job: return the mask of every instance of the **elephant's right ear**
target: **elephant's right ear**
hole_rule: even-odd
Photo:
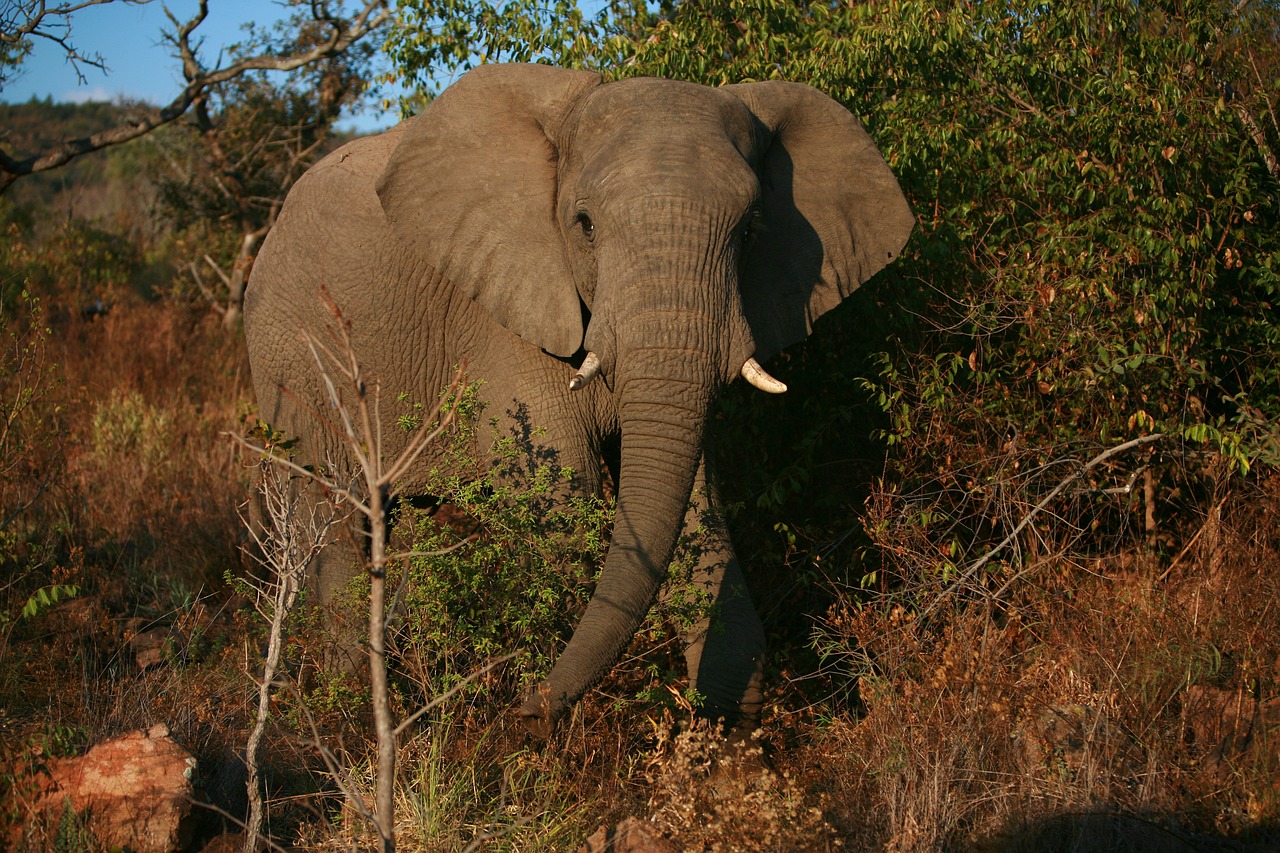
[[[469,71],[408,124],[377,185],[377,193],[393,230],[420,258],[483,306],[498,323],[554,355],[568,357],[581,348],[583,329],[579,299],[556,217],[557,141],[566,117],[582,97],[601,82],[598,74],[539,65],[489,65]]]

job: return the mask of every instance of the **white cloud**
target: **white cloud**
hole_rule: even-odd
[[[91,101],[108,102],[115,102],[120,96],[119,92],[109,90],[101,85],[89,88],[81,88],[65,93],[61,98],[62,102],[77,103],[83,103]]]

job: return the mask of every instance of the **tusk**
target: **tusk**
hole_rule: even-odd
[[[574,391],[580,390],[588,385],[600,371],[600,361],[594,352],[588,352],[579,371],[574,375],[569,384],[569,390]]]
[[[761,365],[752,357],[747,360],[742,367],[741,374],[751,385],[760,390],[768,393],[779,394],[787,391],[787,386],[767,373]]]

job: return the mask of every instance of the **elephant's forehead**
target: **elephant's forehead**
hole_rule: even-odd
[[[584,106],[580,123],[598,131],[633,129],[649,131],[665,129],[672,134],[685,131],[720,132],[736,140],[747,139],[753,134],[750,114],[739,100],[718,90],[692,83],[654,78],[635,78],[610,83],[600,87],[591,95]]]

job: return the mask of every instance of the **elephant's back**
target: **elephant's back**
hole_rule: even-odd
[[[299,332],[305,328],[318,333],[333,322],[321,300],[322,291],[347,314],[364,309],[370,283],[387,279],[387,266],[395,262],[395,253],[387,251],[388,230],[375,190],[377,180],[399,138],[401,125],[384,133],[352,141],[323,158],[296,182],[254,262],[245,296],[244,313],[245,336],[258,401],[264,418],[288,420],[281,388],[297,389],[311,378],[297,374],[315,370],[306,357],[299,358]]]
[[[264,313],[263,309],[281,300],[293,300],[305,289],[315,290],[350,267],[377,253],[370,244],[385,238],[386,221],[375,191],[377,180],[399,138],[401,125],[381,134],[357,139],[337,149],[308,170],[293,186],[254,263],[246,296],[245,315]]]

